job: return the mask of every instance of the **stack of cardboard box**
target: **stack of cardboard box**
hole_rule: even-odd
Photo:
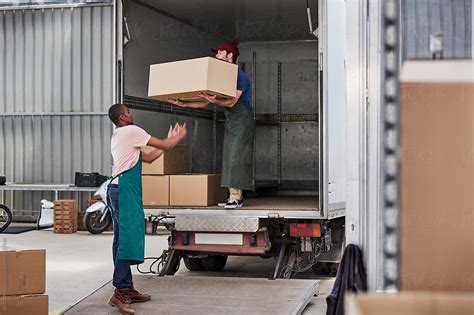
[[[216,174],[189,174],[189,150],[187,146],[181,145],[177,145],[174,149],[167,151],[159,158],[152,163],[143,163],[142,170],[143,205],[152,207],[159,206],[207,206],[214,205],[226,198],[226,190],[220,187],[220,175]],[[153,148],[146,147],[142,150],[146,152]]]
[[[0,314],[31,314],[44,315],[48,314],[48,296],[44,294],[45,290],[46,253],[44,249],[26,250],[17,250],[10,248],[2,248],[0,252],[0,295],[3,299],[0,303]]]
[[[474,314],[474,197],[474,61],[470,60],[446,61],[409,61],[402,68],[400,92],[401,173],[400,236],[400,293],[384,295],[361,295],[348,297],[347,314],[367,315],[378,314],[458,314]]]
[[[189,174],[189,152],[187,147],[179,146],[167,152],[152,164],[143,163],[143,206],[210,206],[215,205],[227,198],[227,190],[220,187],[220,175],[214,174]],[[220,98],[230,98],[236,96],[237,77],[238,67],[234,64],[214,58],[206,57],[158,64],[150,66],[148,97],[163,101],[170,99],[178,99],[184,102],[203,100],[198,96],[198,92],[205,92],[209,94],[216,95]]]

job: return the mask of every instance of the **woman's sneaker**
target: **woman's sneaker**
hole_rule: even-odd
[[[225,207],[229,201],[231,199],[229,198],[224,201],[220,203],[218,203],[218,207]]]
[[[243,206],[243,201],[239,200],[231,199],[229,199],[224,207],[226,209],[234,209],[239,208]]]

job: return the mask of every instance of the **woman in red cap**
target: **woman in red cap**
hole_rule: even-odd
[[[242,190],[253,190],[252,172],[253,154],[253,145],[255,128],[253,116],[253,110],[251,100],[251,89],[250,80],[243,70],[239,68],[237,82],[237,93],[235,98],[224,99],[205,93],[199,93],[199,96],[206,100],[198,102],[184,102],[174,99],[170,99],[169,102],[182,107],[195,108],[204,108],[210,103],[223,107],[226,118],[223,154],[222,177],[221,186],[229,189],[229,198],[223,203],[218,204],[228,209],[235,209],[243,206]],[[234,42],[225,42],[212,49],[217,58],[232,63],[237,63],[237,58],[240,54],[238,48]]]

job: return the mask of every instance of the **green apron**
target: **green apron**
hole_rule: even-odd
[[[221,186],[223,187],[247,190],[253,190],[253,153],[255,125],[253,115],[246,107],[243,101],[239,100],[232,108],[225,108],[224,112],[226,117],[225,128],[223,152],[223,160]]]
[[[119,177],[119,234],[118,259],[125,260],[131,260],[133,265],[143,263],[144,259],[145,230],[144,223],[144,213],[142,201],[142,159],[141,154],[136,165],[131,169],[123,173]]]

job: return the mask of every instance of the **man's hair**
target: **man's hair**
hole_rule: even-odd
[[[109,119],[116,125],[118,125],[119,121],[119,118],[123,111],[126,106],[122,104],[114,104],[109,108],[108,113]]]

